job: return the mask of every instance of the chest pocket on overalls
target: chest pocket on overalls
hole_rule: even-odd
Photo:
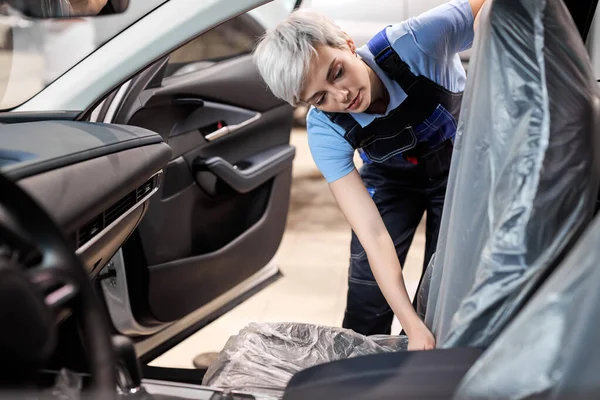
[[[417,138],[412,127],[408,126],[397,132],[385,135],[374,135],[361,143],[359,145],[371,161],[376,162],[383,162],[396,155],[415,147],[417,143]]]

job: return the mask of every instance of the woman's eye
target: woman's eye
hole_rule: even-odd
[[[318,105],[324,104],[323,103],[325,99],[325,96],[321,96],[316,102],[315,104]]]
[[[343,68],[340,67],[337,72],[334,78],[335,79],[336,79],[340,78],[343,74]]]

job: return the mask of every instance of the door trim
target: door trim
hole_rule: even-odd
[[[238,124],[225,126],[205,136],[205,139],[210,142],[216,140],[236,131],[253,123],[261,118],[261,113],[257,112],[254,116]]]
[[[212,315],[217,315],[210,320],[218,318],[230,309],[226,307],[232,304],[242,296],[250,292],[258,287],[268,283],[279,275],[279,266],[276,261],[276,256],[269,263],[249,278],[242,282],[212,301],[164,329],[153,336],[139,342],[135,346],[137,355],[144,363],[149,362],[156,358],[190,336],[195,333],[201,328],[211,322],[205,320]],[[157,347],[166,343],[166,348],[159,348]],[[169,344],[170,339],[175,341]],[[199,323],[202,326],[196,327]]]

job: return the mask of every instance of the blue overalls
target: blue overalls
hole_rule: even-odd
[[[347,113],[326,113],[329,119],[343,128],[345,132],[344,138],[358,151],[365,163],[359,171],[361,178],[371,194],[394,243],[400,263],[403,266],[415,232],[425,211],[427,211],[425,259],[423,267],[424,271],[436,247],[453,145],[463,92],[453,93],[426,77],[413,74],[408,66],[391,47],[384,30],[369,41],[368,46],[382,70],[399,84],[408,97],[397,107],[386,116],[378,118],[363,128]],[[393,313],[376,283],[364,250],[354,231],[352,237],[347,302],[343,326],[365,335],[390,333]]]

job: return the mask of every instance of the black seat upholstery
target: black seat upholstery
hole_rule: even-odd
[[[387,400],[408,399],[448,399],[454,392],[460,381],[481,354],[483,350],[472,348],[448,349],[423,352],[402,352],[381,354],[331,362],[302,371],[294,376],[288,385],[283,400],[330,399],[360,400],[365,399]]]

